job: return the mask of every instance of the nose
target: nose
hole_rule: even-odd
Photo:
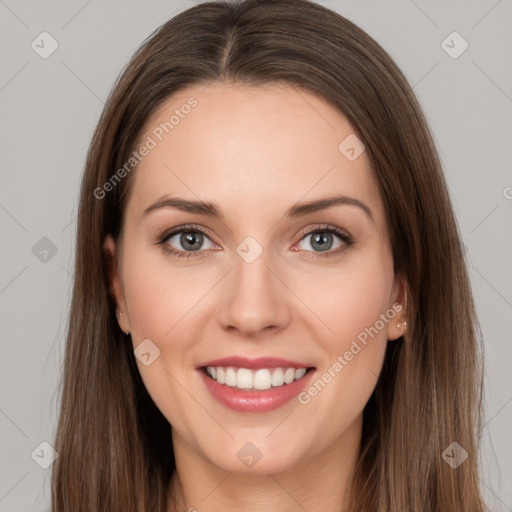
[[[222,284],[222,297],[218,312],[218,318],[222,327],[227,330],[236,330],[246,337],[254,337],[265,331],[279,331],[286,327],[290,320],[291,314],[289,306],[290,292],[283,283],[277,272],[271,266],[265,250],[255,261],[249,263],[236,255],[233,269]]]

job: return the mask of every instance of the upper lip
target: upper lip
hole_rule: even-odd
[[[208,361],[198,366],[198,368],[211,367],[231,367],[252,369],[267,368],[276,368],[280,367],[289,368],[310,368],[312,365],[281,358],[269,357],[252,358],[238,356],[234,356]]]

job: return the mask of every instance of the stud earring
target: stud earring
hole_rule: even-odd
[[[404,329],[408,328],[407,327],[407,322],[405,321],[401,322],[400,321],[397,325],[397,328],[400,329],[403,324]]]

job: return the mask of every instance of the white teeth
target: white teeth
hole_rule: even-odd
[[[292,383],[295,378],[295,369],[293,368],[289,368],[285,371],[284,378],[284,382],[287,384]]]
[[[304,368],[300,368],[295,371],[295,380],[302,378],[305,374],[306,373],[306,369]],[[215,378],[214,374],[213,377]],[[216,369],[214,368],[213,368],[214,370]]]
[[[230,367],[226,369],[225,378],[225,384],[232,387],[236,386],[237,382],[237,373],[234,368]]]
[[[236,386],[241,389],[249,389],[252,387],[252,383],[253,379],[251,371],[247,369],[241,368],[237,371],[237,375]]]
[[[284,373],[282,368],[278,368],[273,372],[272,376],[271,383],[273,387],[282,386],[284,383]]]
[[[245,368],[221,367],[207,367],[206,372],[209,376],[221,384],[240,389],[247,390],[251,389],[258,390],[267,390],[273,387],[279,387],[290,383],[303,377],[306,373],[306,368],[283,368],[263,369],[253,370]]]
[[[253,387],[258,390],[266,390],[271,388],[271,375],[270,370],[266,369],[259,369],[254,373],[253,382]]]

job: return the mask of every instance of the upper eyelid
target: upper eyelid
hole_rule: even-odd
[[[165,242],[167,240],[171,237],[186,231],[197,231],[208,237],[211,241],[219,245],[215,240],[215,238],[210,235],[207,229],[200,226],[194,225],[182,225],[165,231],[160,237],[161,243]]]
[[[335,225],[331,224],[327,224],[323,224],[312,228],[306,228],[300,231],[301,238],[316,232],[330,231],[339,236],[344,233],[347,237],[352,238],[352,235],[345,229]],[[342,233],[337,233],[339,231]]]

